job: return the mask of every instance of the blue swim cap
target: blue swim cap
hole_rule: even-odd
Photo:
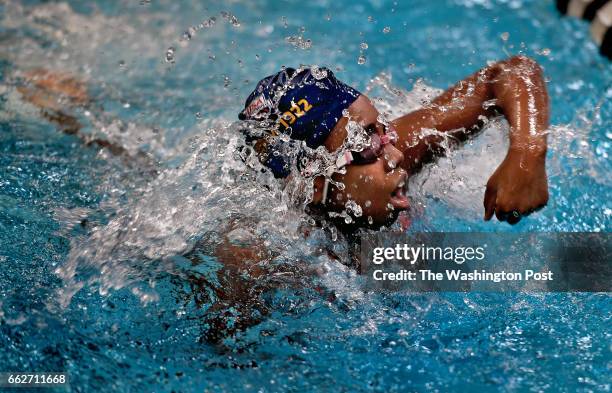
[[[295,150],[296,141],[304,141],[307,146],[314,149],[322,145],[337,123],[343,116],[343,111],[351,105],[361,94],[356,90],[338,80],[328,68],[311,67],[298,69],[288,68],[261,80],[246,100],[244,110],[239,113],[239,120],[255,120],[264,122],[269,129],[264,137],[250,135],[246,129],[247,142],[254,144],[262,163],[273,171],[275,177],[286,177],[292,172],[290,152]],[[290,138],[280,138],[279,134],[285,134]]]

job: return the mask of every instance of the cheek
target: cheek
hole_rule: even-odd
[[[384,171],[377,167],[375,163],[370,167],[363,167],[351,168],[342,178],[342,182],[345,187],[343,191],[337,193],[335,200],[341,204],[345,203],[349,199],[354,201],[361,206],[365,213],[366,209],[370,211],[377,211],[379,215],[381,209],[385,210],[390,196],[385,187],[385,175]]]

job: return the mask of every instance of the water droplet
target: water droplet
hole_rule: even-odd
[[[345,207],[348,213],[352,214],[356,217],[361,217],[363,212],[361,206],[356,203],[355,201],[351,200],[350,200],[346,202]]]
[[[240,27],[240,23],[236,16],[226,11],[223,11],[219,14],[225,19],[232,25],[235,27]]]
[[[362,65],[366,63],[366,57],[364,55],[360,55],[357,62],[358,64]]]
[[[324,69],[322,69],[317,66],[312,66],[311,69],[311,74],[315,79],[319,80],[323,79],[327,77],[327,71]]]
[[[200,26],[203,28],[208,28],[212,27],[215,23],[216,22],[216,18],[214,17],[210,17],[210,18],[202,22]]]
[[[369,200],[368,199],[365,203],[365,207],[368,208],[372,205],[372,202]]]
[[[224,87],[227,87],[231,85],[231,78],[230,80],[229,76],[224,76]]]
[[[367,219],[369,224],[372,225],[373,223],[373,218],[370,216],[369,215]]]
[[[387,27],[384,27],[383,32],[385,34],[389,33],[391,30],[389,26],[385,26]]]
[[[259,54],[256,54],[255,57],[257,61],[258,59],[258,62],[261,58]]]
[[[373,22],[374,21],[374,17],[372,16],[368,16],[368,22]]]
[[[285,38],[285,41],[291,45],[297,48],[303,49],[307,49],[311,48],[313,42],[309,39],[305,39],[301,36],[299,35],[297,36],[290,36]]]
[[[195,117],[199,120],[203,118],[203,116],[201,112],[197,112],[195,115]]]
[[[360,49],[363,50],[369,49],[368,48],[368,44],[366,42],[362,42],[360,45]]]
[[[190,41],[195,34],[197,30],[195,27],[191,27],[186,31],[184,32],[181,39],[184,41]]]
[[[326,20],[329,21],[333,18],[332,17],[331,14],[327,14],[325,17]]]
[[[505,42],[508,41],[509,37],[509,33],[508,32],[504,32],[500,35],[501,39]]]
[[[125,63],[126,64],[124,60],[120,60],[118,63],[118,66],[121,68],[125,67]]]
[[[175,61],[175,48],[173,47],[169,47],[166,52],[165,59],[166,62],[169,63],[174,63]]]

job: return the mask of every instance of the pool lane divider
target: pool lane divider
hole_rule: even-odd
[[[612,0],[556,0],[557,8],[562,14],[584,19],[591,22],[590,31],[593,39],[600,49],[600,53],[612,60]]]

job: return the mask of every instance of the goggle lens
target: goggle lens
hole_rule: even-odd
[[[363,164],[374,163],[378,158],[382,156],[384,152],[384,146],[390,143],[393,144],[397,143],[398,136],[397,132],[391,127],[385,127],[386,133],[382,135],[375,133],[371,134],[371,142],[369,147],[359,152],[352,152],[352,160],[348,163]]]

